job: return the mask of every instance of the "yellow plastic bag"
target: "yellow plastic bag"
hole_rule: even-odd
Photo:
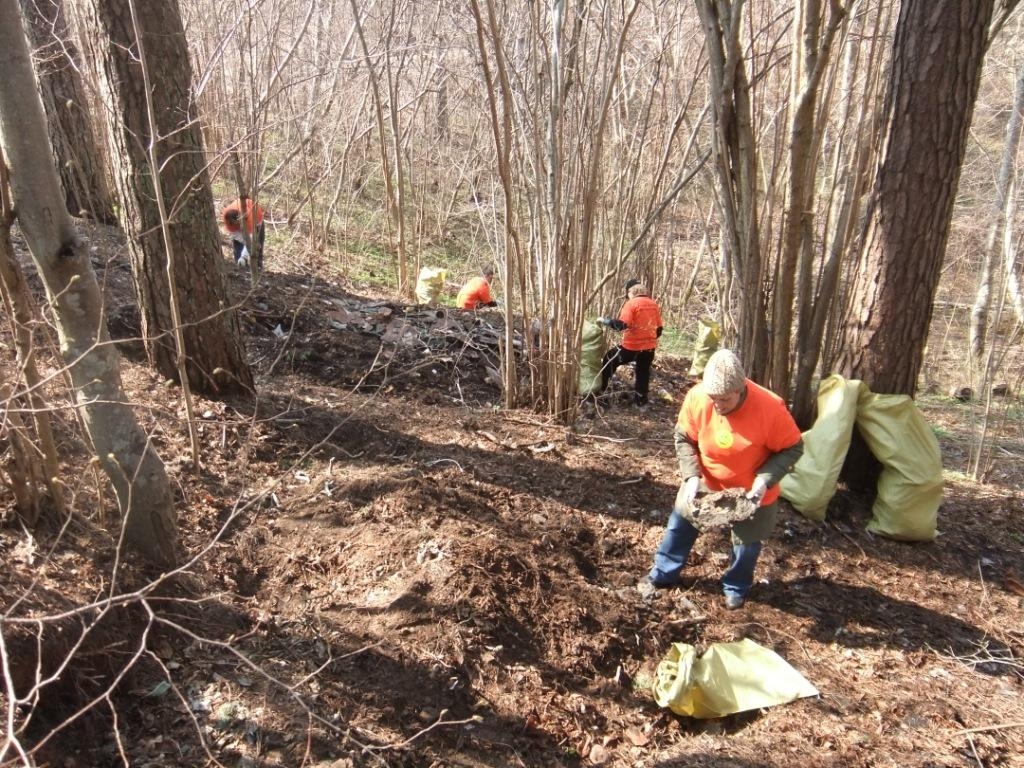
[[[694,347],[692,363],[687,375],[698,376],[702,375],[708,359],[719,348],[721,331],[720,324],[714,320],[702,319],[698,321],[698,332]]]
[[[582,329],[582,341],[578,383],[579,395],[584,397],[599,390],[601,382],[601,368],[604,349],[604,336],[603,329],[597,323],[590,320],[585,320]]]
[[[941,451],[937,440],[912,399],[906,395],[872,394],[865,389],[859,397],[857,425],[872,453],[883,465],[868,530],[889,538],[905,541],[931,541],[936,537],[937,513],[943,494]]]
[[[445,269],[426,267],[422,267],[418,276],[415,294],[418,302],[422,304],[432,304],[437,301],[445,285],[447,274]]]
[[[828,504],[835,493],[839,476],[849,447],[861,390],[866,389],[860,380],[848,381],[838,375],[834,374],[821,382],[817,397],[817,417],[813,426],[803,434],[804,453],[791,472],[780,481],[781,494],[805,517],[819,522],[825,519]]]
[[[659,664],[653,690],[655,699],[660,706],[669,708],[674,713],[699,719],[708,719],[790,702],[803,697],[818,695],[818,690],[776,653],[748,639],[737,642],[712,644],[698,660],[693,645],[674,643],[666,656]]]

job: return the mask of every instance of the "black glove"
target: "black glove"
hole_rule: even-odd
[[[661,337],[663,331],[663,327],[658,327],[656,330],[656,338],[660,338],[660,335]]]

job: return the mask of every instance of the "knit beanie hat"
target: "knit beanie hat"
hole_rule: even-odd
[[[720,396],[741,391],[745,383],[745,374],[740,359],[729,349],[720,349],[710,356],[706,364],[703,376],[703,382],[706,393],[713,396]]]
[[[629,279],[625,284],[625,295],[628,296],[631,288],[636,285],[640,284],[641,280],[635,279]]]

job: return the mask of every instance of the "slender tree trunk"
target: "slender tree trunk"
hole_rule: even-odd
[[[757,204],[757,141],[754,133],[749,81],[739,35],[744,1],[696,0],[708,50],[712,95],[712,111],[714,127],[712,146],[719,186],[723,231],[722,247],[737,295],[735,301],[729,299],[736,313],[737,348],[752,378],[763,379],[768,365],[768,343],[767,324],[762,287],[764,276],[764,260],[761,254]]]
[[[1024,115],[1024,64],[1018,68],[1011,111],[1007,123],[1001,163],[998,175],[991,221],[985,242],[979,283],[972,311],[970,331],[970,348],[972,356],[976,363],[980,363],[985,356],[991,293],[998,265],[1003,261],[1000,257],[1003,252],[1003,234],[1007,224],[1007,211],[1010,201],[1009,193],[1016,168],[1016,158],[1020,143],[1022,123]]]
[[[790,345],[796,277],[799,270],[806,302],[809,298],[812,263],[809,257],[813,236],[814,210],[814,180],[818,166],[818,148],[820,144],[816,122],[818,107],[818,92],[829,59],[834,38],[845,13],[835,0],[830,1],[831,16],[823,32],[823,0],[802,0],[799,4],[799,19],[794,31],[795,49],[792,68],[788,203],[785,215],[777,279],[773,297],[773,315],[772,356],[767,384],[784,398],[789,396],[791,367]]]
[[[113,486],[124,521],[125,540],[152,561],[166,565],[174,562],[176,530],[172,497],[164,467],[127,402],[121,384],[118,353],[107,335],[100,291],[88,256],[64,207],[59,181],[45,142],[46,130],[42,105],[35,88],[28,45],[22,30],[17,0],[0,0],[0,109],[0,141],[11,168],[11,187],[18,219],[54,311],[62,356],[68,367],[85,425],[98,459]]]
[[[39,91],[43,101],[54,160],[61,182],[68,211],[75,216],[89,216],[107,224],[117,224],[112,196],[89,108],[89,101],[79,68],[81,63],[79,53],[68,24],[62,0],[20,0],[28,35],[35,54]]]
[[[253,384],[236,312],[231,309],[203,143],[191,93],[192,75],[177,0],[146,4],[138,22],[152,83],[151,99],[157,135],[152,134],[130,0],[83,0],[80,9],[87,27],[96,33],[87,41],[92,65],[97,69],[107,120],[107,132],[121,202],[120,219],[128,240],[146,347],[152,365],[163,375],[178,380],[178,355],[174,339],[175,325],[170,303],[171,286],[168,277],[168,252],[174,255],[173,266],[182,318],[186,370],[190,387],[211,394],[251,391]],[[160,166],[159,186],[155,183],[147,152],[153,141]],[[155,190],[161,188],[169,226],[164,229]]]
[[[19,371],[25,383],[26,392],[22,400],[29,406],[42,458],[41,475],[49,490],[54,509],[59,516],[65,512],[63,489],[59,475],[58,455],[51,425],[49,409],[42,390],[42,381],[36,366],[32,330],[33,311],[23,273],[15,257],[9,231],[14,219],[8,199],[8,176],[5,159],[0,151],[0,293],[12,324]],[[29,523],[36,523],[34,518]],[[38,508],[34,512],[38,516]]]
[[[994,0],[903,0],[897,24],[883,135],[883,155],[869,206],[861,256],[853,278],[853,294],[844,327],[837,369],[848,377],[863,379],[875,392],[915,394],[951,218],[971,116],[977,92]]]

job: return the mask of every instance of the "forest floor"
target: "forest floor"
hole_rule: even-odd
[[[180,388],[165,386],[125,342],[124,384],[165,460],[179,496],[180,545],[188,565],[178,577],[151,590],[145,569],[133,561],[115,566],[110,504],[95,501],[96,475],[72,455],[65,467],[78,516],[29,537],[8,514],[0,538],[5,565],[0,582],[7,617],[53,616],[115,592],[136,595],[117,608],[96,608],[6,634],[4,657],[18,691],[35,679],[36,639],[41,637],[44,676],[64,657],[71,661],[44,690],[20,739],[41,765],[68,768],[92,766],[466,766],[781,767],[1024,766],[1024,435],[1019,421],[1004,423],[987,485],[966,480],[967,406],[936,398],[926,411],[942,443],[948,472],[935,542],[902,544],[867,533],[871,501],[840,491],[824,523],[811,522],[785,507],[760,560],[757,583],[744,609],[725,611],[717,580],[729,556],[726,533],[714,530],[699,538],[682,585],[645,602],[634,587],[649,567],[678,485],[671,435],[690,361],[661,355],[654,364],[652,405],[639,411],[628,404],[631,373],[621,369],[606,408],[565,427],[526,408],[506,411],[488,372],[488,332],[502,317],[405,307],[362,286],[291,276],[271,262],[258,285],[233,272],[259,388],[256,400],[197,400],[203,468],[193,467]],[[748,637],[780,654],[821,692],[793,703],[702,722],[657,706],[649,686],[673,642],[707,646]],[[121,258],[99,265],[117,335],[131,335],[130,277]],[[9,742],[3,765],[22,765]],[[57,422],[67,443],[71,424]],[[96,705],[69,722],[87,701]]]

